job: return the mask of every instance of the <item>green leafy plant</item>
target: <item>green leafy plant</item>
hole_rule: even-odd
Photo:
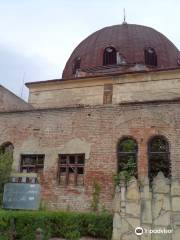
[[[93,185],[93,189],[92,198],[91,207],[92,211],[97,212],[99,207],[100,196],[101,188],[99,184],[98,184],[96,180],[94,180]]]
[[[119,174],[114,175],[114,181],[115,185],[119,185],[121,180],[125,180],[125,182],[129,182],[132,177],[137,175],[136,170],[137,172],[137,167],[136,162],[133,157],[130,156],[127,161],[125,165],[125,163],[123,163],[122,168],[123,170],[118,173]]]
[[[66,239],[72,240],[76,240],[80,238],[80,232],[77,230],[75,230],[71,232],[67,232],[65,235]]]
[[[0,148],[0,205],[2,205],[2,200],[4,188],[4,184],[8,182],[9,180],[10,175],[12,166],[13,158],[13,157],[12,153],[7,151],[8,152],[4,152],[2,148]]]
[[[78,239],[84,236],[90,236],[94,237],[99,238],[111,239],[112,231],[112,226],[113,218],[111,214],[106,213],[87,213],[65,212],[31,211],[0,211],[0,239],[7,240],[9,239],[9,233],[11,229],[11,220],[14,219],[15,226],[15,230],[17,234],[17,239],[26,240],[35,240],[35,233],[37,228],[41,228],[43,231],[44,239],[47,240],[50,238],[55,238]]]

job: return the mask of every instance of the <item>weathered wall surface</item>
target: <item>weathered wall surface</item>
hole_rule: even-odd
[[[148,170],[147,143],[152,136],[162,134],[168,139],[170,146],[170,155],[173,177],[180,179],[180,106],[178,102],[133,104],[121,105],[113,105],[86,107],[80,107],[45,110],[36,110],[12,113],[0,113],[0,144],[7,142],[12,142],[14,146],[14,161],[13,168],[16,172],[19,170],[21,154],[45,154],[45,163],[43,175],[41,181],[43,188],[43,198],[48,202],[50,207],[64,209],[69,208],[75,210],[88,210],[92,199],[93,183],[95,178],[101,187],[100,201],[106,208],[111,209],[112,201],[112,197],[114,189],[113,176],[117,171],[117,154],[116,152],[118,140],[124,136],[132,136],[138,142],[138,174],[140,180],[147,176]],[[58,153],[72,153],[72,149],[85,152],[85,167],[84,186],[80,186],[76,187],[72,185],[66,187],[58,185],[57,176]]]
[[[149,188],[149,181],[146,176],[143,183],[139,184],[135,178],[131,179],[131,181],[126,185],[122,180],[119,187],[117,186],[113,204],[114,210],[113,233],[112,240],[122,240],[129,239],[133,240],[137,239],[144,240],[180,240],[180,181],[174,179],[170,180],[164,177],[164,175],[160,172],[154,179],[152,184],[152,188]],[[141,227],[143,232],[138,234],[136,228]]]
[[[29,102],[36,108],[40,108],[57,107],[61,107],[72,106],[80,104],[87,104],[85,105],[91,104],[89,105],[103,104],[103,85],[98,86],[98,85],[94,86],[90,86],[82,87],[78,86],[74,88],[72,88],[65,86],[65,88],[57,89],[35,92],[31,94],[30,93]]]
[[[18,97],[14,94],[2,86],[0,84],[0,112],[9,111],[23,110],[32,109],[32,106],[29,104],[25,102],[25,101]]]
[[[30,90],[29,101],[35,108],[40,108],[61,107],[79,105],[77,104],[92,105],[103,104],[104,84],[113,84],[113,97],[112,102],[116,104],[124,102],[143,101],[162,100],[166,100],[179,98],[180,86],[180,70],[172,70],[170,71],[165,71],[142,73],[124,74],[117,76],[109,76],[98,78],[93,78],[79,79],[64,81],[63,80],[49,81],[42,83],[36,83],[28,85]]]

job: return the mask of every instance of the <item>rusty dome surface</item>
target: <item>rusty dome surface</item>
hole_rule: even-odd
[[[89,36],[85,39],[75,48],[67,62],[63,72],[62,78],[74,78],[75,76],[73,73],[73,65],[76,58],[81,57],[81,62],[80,69],[84,69],[97,67],[103,65],[103,53],[105,48],[110,46],[114,47],[119,54],[123,56],[128,64],[144,64],[144,49],[150,47],[156,51],[158,64],[156,68],[160,69],[164,69],[174,67],[178,67],[177,61],[178,59],[178,50],[174,44],[165,36],[159,32],[152,28],[140,25],[130,24],[122,24],[106,27],[97,31]]]

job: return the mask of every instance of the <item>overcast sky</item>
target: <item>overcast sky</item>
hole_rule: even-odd
[[[23,81],[27,82],[44,80],[56,78],[61,78],[62,71],[68,58],[75,47],[86,37],[93,32],[106,26],[117,24],[121,24],[123,20],[123,8],[126,8],[127,22],[131,23],[144,25],[152,27],[164,34],[180,49],[180,1],[178,0],[119,0],[0,0],[0,83],[18,95],[26,99],[27,91],[24,87],[22,95],[22,87]]]

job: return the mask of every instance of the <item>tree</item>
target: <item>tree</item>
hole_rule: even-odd
[[[13,160],[13,156],[12,152],[8,151],[4,151],[4,149],[2,148],[0,148],[0,205],[2,205],[2,201],[4,188],[4,184],[8,182],[10,176],[12,165]]]

